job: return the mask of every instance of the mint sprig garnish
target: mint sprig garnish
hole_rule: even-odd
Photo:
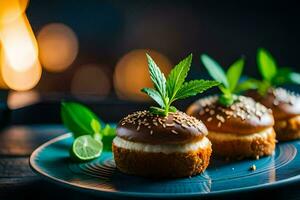
[[[100,128],[101,127],[100,123],[96,115],[88,108],[78,103],[72,102],[62,102],[61,105],[61,118],[64,124],[72,133],[75,138],[80,137],[78,136],[89,134],[93,134],[94,132],[93,128],[91,125],[92,120],[95,120],[94,124],[95,123],[99,123]]]
[[[90,109],[83,105],[78,103],[72,102],[62,102],[61,107],[61,115],[62,121],[66,128],[70,130],[74,138],[74,143],[81,144],[82,143],[78,141],[86,141],[85,145],[81,145],[80,147],[74,148],[74,144],[70,152],[73,158],[75,156],[77,160],[90,160],[90,158],[95,158],[101,156],[102,148],[107,151],[111,151],[112,141],[116,134],[114,128],[107,124],[103,129],[100,122],[97,116]],[[75,149],[80,151],[80,148],[90,148],[90,147],[94,148],[94,152],[101,152],[98,154],[90,155],[85,158],[78,152],[74,152]],[[96,147],[102,147],[97,151]],[[99,143],[100,145],[95,145]]]
[[[258,93],[264,96],[271,87],[275,87],[286,84],[290,83],[295,84],[300,84],[300,74],[292,71],[290,68],[284,67],[278,67],[278,65],[276,61],[269,51],[263,48],[259,48],[257,52],[257,63],[259,71],[262,77],[262,79],[260,80],[252,78],[250,78],[240,84],[238,88],[239,91],[243,91],[251,89],[257,89]]]
[[[244,58],[241,58],[234,62],[229,68],[225,74],[225,72],[219,63],[205,54],[201,55],[201,60],[203,64],[207,70],[210,76],[215,80],[220,82],[219,89],[221,90],[222,94],[219,99],[219,103],[220,103],[225,106],[228,106],[234,103],[235,99],[235,95],[233,95],[237,93],[237,87],[244,65]]]
[[[153,99],[160,107],[156,107],[152,106],[149,110],[151,113],[166,116],[170,112],[176,112],[177,109],[171,105],[174,101],[187,98],[203,92],[211,87],[219,85],[220,83],[216,81],[201,80],[197,80],[185,82],[185,80],[189,72],[192,60],[192,54],[191,54],[176,65],[171,71],[167,78],[167,80],[153,59],[147,54],[148,64],[150,76],[154,86],[154,88],[143,88],[141,91],[145,93]]]

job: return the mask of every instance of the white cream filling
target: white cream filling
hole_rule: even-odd
[[[134,142],[125,140],[119,137],[115,137],[113,141],[113,144],[118,147],[131,150],[147,152],[156,153],[166,153],[166,154],[179,152],[183,153],[191,151],[199,150],[199,148],[204,149],[211,145],[210,141],[205,137],[199,141],[183,144],[169,144],[157,145],[141,143]]]
[[[256,138],[262,138],[267,139],[268,136],[273,133],[273,128],[269,128],[259,132],[245,135],[239,134],[229,133],[215,132],[209,131],[208,138],[213,139],[225,141],[235,140],[239,139],[248,140],[252,140]]]

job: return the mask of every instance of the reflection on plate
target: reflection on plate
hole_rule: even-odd
[[[298,141],[278,144],[274,155],[256,160],[248,160],[229,162],[218,160],[212,160],[206,172],[200,175],[188,178],[158,180],[126,175],[117,170],[111,152],[104,152],[100,158],[86,163],[75,163],[70,160],[68,151],[73,139],[70,134],[65,134],[46,143],[33,152],[30,159],[31,167],[38,173],[52,180],[61,184],[79,189],[90,191],[101,196],[119,197],[121,196],[144,197],[162,197],[166,198],[183,197],[190,197],[210,195],[215,195],[246,190],[251,190],[266,187],[270,187],[291,182],[300,179],[300,157],[296,154],[300,148],[300,144]],[[249,170],[252,165],[257,166],[255,171]]]

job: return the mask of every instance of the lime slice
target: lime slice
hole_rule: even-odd
[[[89,160],[94,159],[100,156],[102,152],[103,146],[102,142],[100,141],[95,140],[92,136],[88,135],[84,135],[75,139],[75,141],[73,142],[71,155],[75,157],[77,159],[85,161]]]

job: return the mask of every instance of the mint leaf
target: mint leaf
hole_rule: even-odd
[[[184,82],[186,78],[191,65],[192,59],[192,54],[191,54],[183,60],[174,67],[171,71],[167,79],[167,87],[168,97],[170,98],[171,102],[172,100]]]
[[[223,85],[219,85],[219,90],[220,88],[221,92],[227,96],[233,95],[232,94],[232,93],[229,88],[224,87]]]
[[[157,107],[151,106],[149,109],[150,112],[157,115],[166,116],[167,114],[165,110]]]
[[[290,68],[284,67],[282,68],[278,68],[276,76],[272,79],[272,85],[279,86],[277,85],[282,85],[290,83],[296,84],[300,84],[300,74],[292,71]]]
[[[229,88],[229,86],[227,78],[225,74],[225,73],[222,68],[217,62],[207,55],[206,54],[202,54],[204,55],[201,55],[201,60],[211,77],[215,80],[220,82],[227,88]]]
[[[112,149],[112,142],[116,135],[116,130],[113,126],[112,128],[108,123],[103,130],[101,132],[102,134],[103,148],[104,151],[111,151]]]
[[[90,122],[91,127],[94,132],[95,133],[99,133],[101,129],[101,125],[99,121],[95,119],[92,119],[91,124]]]
[[[291,73],[289,77],[290,82],[296,84],[300,84],[300,74],[295,72],[291,72]]]
[[[158,92],[159,92],[163,99],[164,98],[166,97],[166,80],[164,75],[160,70],[159,68],[151,57],[147,54],[145,55],[147,55],[149,70],[151,79],[154,84],[154,86]]]
[[[94,139],[101,142],[102,138],[102,135],[100,133],[101,129],[101,125],[98,120],[94,119],[93,118],[90,124],[92,129],[93,129],[94,133],[93,135]]]
[[[226,74],[228,82],[229,82],[229,88],[232,93],[235,89],[238,83],[243,70],[244,64],[244,59],[242,58],[234,62],[229,68]]]
[[[259,94],[262,96],[264,96],[267,92],[268,90],[271,86],[270,82],[264,80],[262,81],[258,84],[258,89],[257,89]]]
[[[182,87],[180,88],[175,97],[175,99],[183,99],[188,97],[193,96],[199,93],[201,93],[210,88],[214,86],[216,86],[220,84],[220,83],[216,81],[202,80],[194,80],[184,83]]]
[[[80,104],[72,102],[62,102],[61,105],[61,118],[63,122],[64,125],[72,132],[74,137],[76,138],[82,135],[93,135],[94,131],[91,125],[92,120],[97,119],[99,119],[97,117],[91,110],[84,106]]]
[[[274,78],[277,73],[277,68],[276,63],[274,59],[270,53],[266,50],[262,48],[258,49],[257,57],[257,61],[260,72],[264,80],[268,81],[269,83]]]
[[[167,82],[163,74],[150,56],[147,54],[150,75],[152,80],[154,84],[155,89],[147,88],[143,88],[141,91],[147,94],[159,104],[161,108],[155,107],[150,107],[149,111],[154,114],[165,116],[170,112],[176,112],[177,109],[171,105],[175,100],[180,99],[186,98],[197,94],[202,92],[211,87],[220,84],[215,81],[207,81],[201,80],[197,81],[193,81],[186,83],[184,83],[191,65],[192,59],[192,53],[186,58],[174,67],[169,76]]]
[[[170,106],[169,111],[172,112],[176,112],[177,110],[177,108],[173,106]]]
[[[239,83],[235,90],[235,93],[238,93],[246,91],[251,89],[255,89],[259,88],[260,84],[261,86],[261,81],[254,79],[248,79],[244,81],[240,83]]]
[[[165,107],[164,101],[163,100],[161,96],[158,91],[155,90],[151,88],[143,88],[141,91],[145,93],[149,96],[155,101],[163,108]]]
[[[218,100],[218,102],[225,106],[229,106],[233,104],[235,100],[233,95],[231,94],[224,94],[220,95],[220,96]]]
[[[224,94],[220,95],[220,96],[218,100],[218,102],[225,106],[228,106],[234,103],[233,93],[232,93],[230,89],[225,87],[222,85],[220,85],[219,88],[222,92]]]

